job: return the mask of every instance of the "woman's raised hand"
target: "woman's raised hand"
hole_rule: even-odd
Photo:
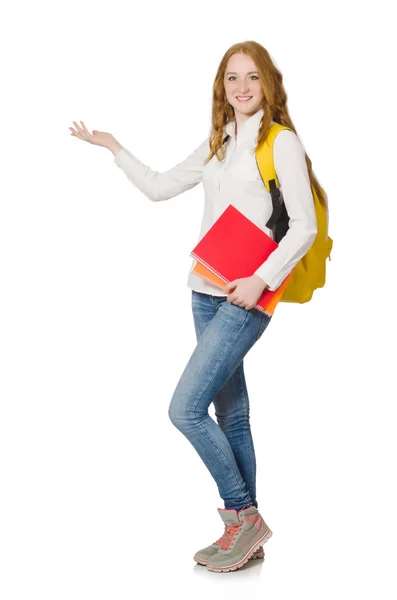
[[[80,139],[88,142],[94,145],[105,147],[111,149],[115,147],[115,145],[119,145],[117,141],[110,133],[93,130],[92,135],[81,120],[81,128],[76,121],[72,121],[76,128],[70,127],[68,128],[72,131],[71,135]]]

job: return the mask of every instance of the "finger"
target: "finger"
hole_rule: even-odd
[[[79,138],[80,139],[84,139],[78,131],[76,131],[71,127],[68,128],[72,131],[72,135],[74,135],[74,136]]]
[[[83,130],[88,134],[91,135],[89,131],[87,129],[85,125],[81,120],[80,122],[82,125]]]
[[[72,135],[76,135],[74,136],[79,137],[78,134],[78,132],[76,131],[71,127],[68,128],[72,131]]]
[[[79,126],[77,122],[73,121],[73,123],[77,129],[78,131],[83,132],[83,131],[80,126]]]
[[[81,139],[85,141],[89,141],[89,140],[88,136],[90,135],[88,132],[88,134],[75,122],[73,122],[78,130],[79,135],[80,139]]]
[[[79,132],[83,139],[87,141],[87,135],[85,131],[77,124],[79,123],[74,122],[76,126],[77,127]]]

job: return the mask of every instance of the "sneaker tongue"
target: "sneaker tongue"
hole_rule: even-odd
[[[219,509],[218,507],[218,511],[222,519],[226,525],[234,525],[240,522],[237,511],[234,509]]]

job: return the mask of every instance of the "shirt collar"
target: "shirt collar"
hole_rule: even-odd
[[[264,109],[259,109],[256,113],[238,125],[237,131],[238,141],[245,140],[250,141],[254,141],[257,135],[260,121],[264,113]],[[231,121],[228,122],[224,128],[224,132],[229,135],[233,138],[235,134],[235,117],[233,117]]]

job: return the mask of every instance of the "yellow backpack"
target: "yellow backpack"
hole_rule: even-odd
[[[328,235],[328,209],[319,199],[313,186],[311,186],[315,207],[318,231],[314,242],[306,254],[302,257],[293,270],[290,281],[287,286],[280,301],[294,303],[304,303],[311,300],[314,290],[324,286],[326,277],[326,259],[331,260],[330,254],[334,242]],[[266,187],[272,197],[273,207],[273,212],[266,226],[273,230],[274,238],[277,244],[287,232],[289,219],[279,186],[277,175],[274,167],[273,152],[274,139],[281,130],[290,128],[276,123],[271,126],[267,140],[256,152],[256,159],[259,171]]]

